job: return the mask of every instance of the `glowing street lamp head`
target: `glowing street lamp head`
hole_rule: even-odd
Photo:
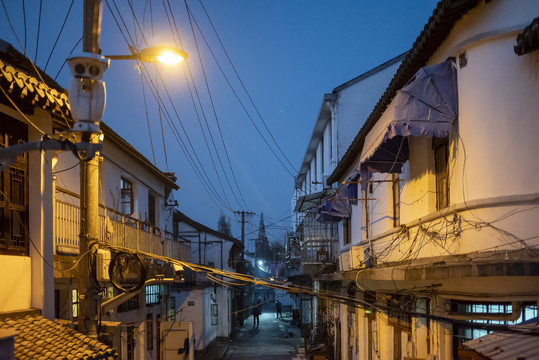
[[[261,260],[259,260],[258,263],[259,266],[262,266],[263,265],[263,261]]]
[[[152,63],[159,62],[168,65],[175,65],[183,61],[188,57],[187,53],[181,50],[175,48],[169,47],[152,47],[143,49],[137,53],[134,47],[130,46],[129,48],[132,54],[130,55],[105,55],[105,57],[111,60],[137,60],[140,62],[145,62]]]
[[[183,51],[178,49],[165,47],[152,47],[141,50],[140,56],[141,61],[150,62],[159,62],[168,65],[174,65],[178,64],[183,61],[187,58],[187,54]]]

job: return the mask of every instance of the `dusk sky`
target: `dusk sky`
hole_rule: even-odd
[[[248,240],[256,237],[260,213],[264,213],[269,240],[282,242],[284,230],[292,226],[291,201],[294,179],[301,164],[324,95],[343,83],[410,49],[438,2],[431,0],[404,1],[318,0],[189,0],[190,20],[184,1],[110,0],[104,3],[100,46],[104,55],[129,54],[128,45],[134,45],[137,49],[165,44],[181,47],[189,54],[188,63],[178,67],[144,65],[140,73],[134,61],[112,61],[105,75],[107,99],[104,121],[163,171],[175,172],[180,188],[175,195],[180,211],[204,225],[215,228],[221,211],[233,221],[233,236],[240,238],[239,217],[232,212],[243,210],[253,212],[246,230]],[[82,45],[75,46],[82,35],[82,1],[0,0],[0,37],[28,56],[67,89],[72,79],[67,66],[60,70],[65,59],[82,51]],[[173,10],[166,15],[164,5]]]

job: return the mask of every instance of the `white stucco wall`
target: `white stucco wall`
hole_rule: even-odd
[[[343,89],[337,93],[338,97],[335,109],[335,113],[337,128],[336,141],[337,139],[337,157],[340,160],[349,147],[358,132],[374,108],[380,97],[386,89],[387,85],[395,73],[400,63],[400,61],[367,77],[357,83]]]
[[[202,350],[212,342],[216,338],[218,326],[216,325],[211,325],[210,308],[211,299],[210,298],[210,293],[213,294],[212,288],[208,288],[204,289],[193,289],[190,291],[172,293],[171,295],[176,297],[177,317],[183,321],[193,322],[194,326],[195,340],[195,350]]]
[[[537,94],[539,89],[538,51],[519,57],[513,51],[517,33],[539,13],[539,3],[531,1],[522,1],[515,8],[509,0],[482,4],[458,21],[449,37],[431,59],[428,65],[440,62],[451,56],[456,57],[466,51],[467,65],[457,69],[460,112],[457,131],[450,138],[450,205],[455,206],[477,202],[493,201],[497,198],[513,199],[539,193],[539,163],[535,159],[539,152],[539,143],[535,139],[539,131],[537,116],[539,112],[539,102],[533,94]],[[432,140],[425,137],[409,138],[410,160],[404,167],[401,178],[406,180],[402,185],[400,201],[401,224],[406,224],[436,212],[436,189]],[[371,208],[371,222],[372,238],[391,229],[391,186],[376,185]],[[534,237],[538,230],[533,219],[539,215],[533,207],[518,206],[523,212],[512,217],[510,221],[501,220],[496,225],[523,239]],[[480,233],[470,234],[463,232],[457,242],[452,243],[451,251],[463,253],[505,245],[504,240],[495,241],[496,233],[484,229]],[[500,202],[499,206],[491,206],[476,210],[474,215],[485,221],[495,220],[516,208]],[[385,130],[376,125],[367,137],[366,144],[370,143]],[[435,256],[438,251],[425,246],[425,255]],[[375,174],[374,180],[390,179],[389,174]],[[391,113],[391,104],[382,118]]]
[[[1,255],[0,266],[3,274],[9,275],[4,278],[5,285],[0,286],[0,311],[9,311],[36,308],[42,311],[43,316],[50,319],[54,319],[54,294],[53,290],[54,274],[51,266],[53,259],[52,208],[52,177],[51,172],[52,156],[50,152],[31,151],[28,155],[28,227],[26,227],[29,256]],[[52,130],[52,120],[50,114],[38,107],[29,118],[40,130],[49,134]],[[43,135],[32,126],[28,124],[28,142],[39,141]],[[22,122],[26,122],[18,112],[2,105],[2,112]]]
[[[120,210],[121,193],[120,188],[121,176],[132,182],[134,195],[134,207],[132,217],[145,221],[148,211],[148,193],[151,192],[155,198],[155,215],[156,226],[162,230],[172,232],[171,209],[165,208],[165,185],[162,180],[135,160],[112,144],[105,137],[102,154],[104,159],[100,166],[100,185],[99,194],[100,202],[111,208]],[[57,174],[57,186],[78,194],[80,190],[80,171],[78,166],[71,170]],[[78,160],[71,153],[65,152],[57,155],[57,160],[54,171],[66,169],[75,164]],[[72,197],[58,192],[58,199],[78,206],[78,201]]]
[[[0,255],[0,271],[4,274],[10,274],[10,276],[5,276],[2,280],[2,286],[0,286],[0,311],[7,312],[16,310],[29,309],[31,306],[32,290],[32,276],[31,261],[30,257],[22,256]]]

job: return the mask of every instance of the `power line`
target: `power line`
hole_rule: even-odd
[[[186,139],[193,152],[193,153],[199,164],[198,167],[194,165],[194,160],[191,155],[187,150],[187,148],[180,135],[176,127],[171,123],[170,116],[165,106],[164,108],[168,117],[168,122],[178,143],[184,147],[180,146],[180,147],[188,159],[192,168],[197,172],[203,186],[209,186],[209,190],[213,188],[204,168],[187,134],[180,119],[176,109],[164,82],[158,71],[157,72],[166,92],[180,125],[184,131]],[[119,18],[123,25],[125,32],[122,28],[112,8],[107,4],[119,29],[127,43],[135,43],[129,31],[118,7],[115,1],[112,0]],[[158,104],[164,104],[154,83],[149,79],[149,75],[146,71],[145,78],[146,83],[151,84],[150,88]],[[220,198],[220,196],[213,189],[215,197]],[[131,6],[131,13],[134,15],[134,11]],[[142,69],[146,70],[145,66],[141,66]],[[147,43],[143,36],[143,42]],[[128,35],[131,41],[127,40]],[[202,176],[203,172],[206,177]],[[200,173],[200,169],[202,169],[202,173]],[[221,203],[224,203],[221,198]]]
[[[52,48],[46,63],[44,67],[44,71],[46,71],[47,68],[50,60],[58,42],[63,31],[64,27],[66,23],[72,8],[73,4],[74,4],[74,0],[72,0],[69,8],[66,15],[63,23],[57,37],[55,42]]]
[[[38,21],[38,25],[36,43],[36,50],[34,59],[34,63],[37,63],[38,51],[39,45],[40,31],[40,27],[42,15],[42,0],[40,0],[39,13]]]
[[[251,103],[258,115],[263,124],[270,136],[273,141],[294,172],[298,172],[297,171],[281,148],[274,137],[261,114],[256,105],[239,74],[230,57],[217,31],[208,13],[201,0],[199,2],[204,11],[215,34],[232,68],[249,99]]]
[[[186,0],[184,1],[193,37],[197,51],[206,87],[212,108],[217,126],[218,130],[229,166],[232,175],[235,182],[236,187],[244,205],[247,207],[241,191],[238,184],[233,168],[231,164],[230,159],[219,121],[208,82],[205,69],[203,64],[201,55],[192,22],[191,16],[188,5]],[[235,192],[232,188],[227,176],[225,174],[225,179],[226,179],[238,204],[240,203],[237,197]],[[221,160],[217,152],[217,154],[219,161]],[[223,168],[223,172],[225,172],[224,167]]]
[[[295,174],[289,170],[285,164],[273,149],[259,128],[256,124],[243,103],[226,75],[209,44],[196,21],[193,15],[193,19],[200,33],[215,61],[221,73],[225,79],[231,90],[234,95],[243,109],[251,123],[255,128],[257,132],[267,146],[268,148],[283,167],[292,177],[295,177]],[[189,14],[193,14],[192,13],[188,7]],[[295,171],[295,170],[292,165],[292,170]]]

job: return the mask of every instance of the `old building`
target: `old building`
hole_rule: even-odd
[[[243,289],[236,289],[228,284],[229,279],[201,273],[189,272],[186,268],[185,277],[185,283],[181,286],[173,288],[171,295],[175,297],[175,306],[176,316],[181,318],[183,322],[189,322],[193,323],[195,343],[194,349],[197,354],[203,355],[206,348],[217,339],[229,339],[233,332],[238,313],[242,308],[240,295]],[[243,247],[240,241],[232,237],[214,230],[195,221],[179,211],[174,210],[174,231],[178,239],[190,244],[192,263],[227,272],[238,272]]]
[[[340,185],[336,195],[328,196],[319,210],[322,221],[338,222],[339,246],[338,273],[319,275],[321,289],[338,291],[350,301],[324,300],[318,308],[328,314],[324,319],[334,344],[332,348],[335,358],[346,359],[445,359],[458,358],[460,343],[489,333],[537,316],[537,300],[539,292],[538,219],[539,166],[536,157],[539,147],[535,137],[539,133],[537,92],[539,88],[537,38],[530,29],[539,11],[539,3],[531,1],[458,1],[442,0],[369,115],[360,119],[364,124],[327,181],[327,185]],[[346,211],[341,211],[337,199],[346,203]]]
[[[324,95],[321,105],[301,167],[295,182],[291,208],[295,214],[295,230],[287,236],[287,254],[286,275],[296,283],[317,287],[317,279],[312,275],[336,271],[335,265],[338,256],[339,242],[337,222],[323,223],[317,221],[320,206],[325,197],[334,193],[338,186],[327,185],[327,180],[352,142],[355,135],[363,123],[357,119],[365,119],[406,54],[402,54],[372,69],[337,87],[330,93]],[[295,308],[300,309],[305,334],[316,322],[317,299],[309,295],[297,295],[295,299]]]
[[[61,150],[62,144],[43,135],[52,134],[57,126],[67,126],[70,110],[65,91],[9,44],[0,40],[0,143],[3,151],[0,162],[1,169],[0,176],[0,269],[3,275],[0,290],[0,354],[7,359],[70,357],[76,359],[107,359],[119,357],[116,350],[53,321],[55,317],[54,274],[54,242],[53,179],[53,155],[51,151],[37,151],[51,149]]]

